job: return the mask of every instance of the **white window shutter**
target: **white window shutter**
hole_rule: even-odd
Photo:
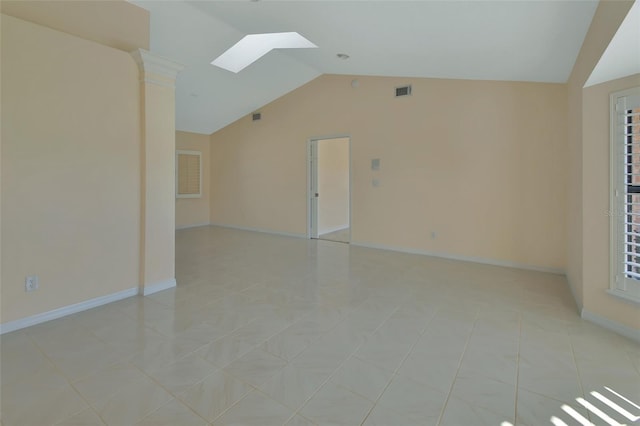
[[[612,272],[611,291],[619,296],[640,302],[640,88],[612,94],[611,135],[611,232],[612,257],[611,266]]]

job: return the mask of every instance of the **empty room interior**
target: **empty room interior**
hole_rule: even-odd
[[[0,280],[0,426],[89,425],[372,425],[395,426],[442,425],[640,425],[640,0],[407,1],[142,1],[1,1]]]

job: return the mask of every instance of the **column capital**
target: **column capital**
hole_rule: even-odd
[[[155,54],[143,49],[138,49],[130,52],[140,69],[141,79],[149,83],[154,83],[160,85],[173,87],[178,73],[185,68],[184,66],[169,59]],[[162,77],[162,79],[150,78],[150,74]]]

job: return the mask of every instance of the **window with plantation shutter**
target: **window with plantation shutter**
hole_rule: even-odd
[[[610,292],[618,296],[635,301],[640,302],[640,88],[635,88],[611,94],[611,205],[611,265],[612,279]]]
[[[176,198],[197,198],[201,197],[201,153],[197,151],[176,151]]]

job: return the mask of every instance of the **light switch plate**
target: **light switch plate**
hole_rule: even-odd
[[[27,292],[31,292],[39,289],[39,280],[37,275],[32,275],[34,276],[27,276],[25,279],[25,291]]]
[[[371,160],[371,169],[374,170],[379,170],[380,166],[380,159],[376,158]]]

